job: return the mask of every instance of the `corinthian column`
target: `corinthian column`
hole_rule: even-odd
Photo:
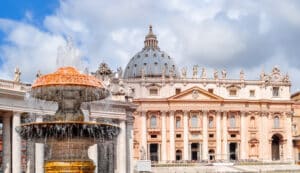
[[[161,116],[162,130],[162,147],[161,152],[162,160],[163,162],[167,160],[167,151],[166,140],[167,142],[166,137],[166,113],[167,112],[163,111]]]
[[[3,127],[3,157],[2,155],[3,161],[2,165],[3,169],[3,172],[6,173],[11,173],[11,139],[11,117],[6,114],[5,114],[2,119]]]
[[[12,153],[12,173],[21,173],[21,148],[22,150],[21,143],[21,138],[19,134],[17,133],[16,128],[17,127],[21,126],[20,125],[21,114],[18,112],[14,112],[13,117],[12,137],[12,148],[13,146]]]
[[[175,126],[174,119],[174,111],[171,111],[169,116],[170,120],[170,132],[169,130],[170,138],[170,151],[169,149],[170,156],[170,160],[175,160],[175,145],[174,130],[174,124]]]
[[[222,139],[223,137],[223,143],[222,147],[223,145],[222,151],[223,149],[223,154],[222,152],[223,158],[221,159],[226,160],[228,159],[228,150],[227,152],[228,146],[227,137],[228,133],[227,124],[227,112],[223,112],[223,132],[222,137],[223,135]]]
[[[35,166],[36,172],[43,173],[44,171],[44,144],[40,143],[36,143],[35,146]],[[36,120],[36,122],[43,122],[43,120],[41,116],[38,116]]]
[[[145,152],[144,151],[145,155],[145,158],[141,158],[142,156],[139,157],[142,159],[146,159],[146,161],[148,157],[147,154],[148,156],[147,147],[147,125],[146,112],[142,111],[144,112],[141,112],[141,148],[139,149],[143,149]]]
[[[246,112],[242,111],[241,114],[241,120],[240,124],[241,134],[241,159],[247,159],[247,135],[248,137],[247,133],[247,130],[248,126],[247,128],[246,116]]]
[[[221,160],[221,150],[222,146],[221,141],[221,115],[220,113],[222,112],[218,111],[217,110],[216,117],[216,160]]]
[[[203,111],[203,127],[202,132],[203,130],[202,134],[203,132],[202,137],[203,141],[202,150],[203,151],[202,154],[203,154],[202,156],[203,160],[208,160],[208,124],[207,115],[207,111],[205,111],[207,110]]]
[[[183,157],[184,155],[184,160],[189,160],[189,151],[188,147],[189,141],[188,124],[188,115],[187,111],[184,111],[183,122],[184,120],[184,136],[183,134],[184,138],[184,151],[183,155],[184,153]]]
[[[293,112],[287,112],[285,113],[286,117],[286,121],[284,122],[286,122],[285,126],[286,130],[285,129],[287,136],[287,140],[286,147],[287,145],[286,153],[287,151],[286,157],[287,161],[292,161],[294,157],[291,155],[293,155],[293,151],[292,134],[292,121],[291,119]]]

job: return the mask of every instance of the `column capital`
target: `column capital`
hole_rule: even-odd
[[[203,114],[206,114],[207,115],[209,111],[210,110],[201,110]]]
[[[287,118],[291,118],[294,114],[294,112],[292,111],[289,111],[285,112],[285,114]]]
[[[266,116],[266,118],[269,114],[269,112],[265,111],[261,111],[260,114],[262,116]]]
[[[170,115],[174,116],[175,112],[175,110],[169,110],[169,115]]]

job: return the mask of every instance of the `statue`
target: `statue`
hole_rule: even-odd
[[[260,76],[260,80],[264,80],[265,76],[264,70],[262,70]]]
[[[39,69],[36,75],[36,78],[39,78],[41,75],[42,77],[42,75]]]
[[[146,160],[146,153],[144,147],[142,146],[140,150],[140,160]]]
[[[222,76],[222,79],[226,79],[227,73],[225,69],[224,68],[221,72]]]
[[[89,69],[86,67],[85,66],[84,73],[84,74],[89,75]]]
[[[174,77],[175,69],[174,65],[173,67],[170,68],[169,73],[169,77],[172,78]]]
[[[214,78],[215,80],[218,79],[218,72],[215,68],[214,73]]]
[[[123,71],[122,67],[118,67],[117,69],[118,77],[121,78],[122,78],[123,72]]]
[[[202,69],[201,78],[206,78],[206,69],[203,67]]]
[[[181,71],[182,71],[182,77],[185,78],[186,78],[187,72],[187,68],[185,67],[183,67]]]
[[[244,75],[244,71],[242,69],[240,72],[240,80],[245,80]]]
[[[145,71],[143,67],[142,66],[141,73],[141,78],[145,78]]]
[[[164,80],[165,76],[165,71],[166,71],[165,67],[162,67],[162,77]]]
[[[194,65],[193,68],[193,78],[197,78],[198,72],[198,68],[199,66],[198,65]]]
[[[19,83],[20,82],[20,78],[21,72],[18,67],[15,69],[15,73],[14,82],[18,82]]]
[[[289,75],[287,73],[283,78],[283,82],[289,82]]]

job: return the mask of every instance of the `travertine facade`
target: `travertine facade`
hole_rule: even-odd
[[[294,159],[293,154],[292,133],[291,129],[292,123],[292,102],[290,98],[290,81],[287,75],[281,73],[278,67],[274,67],[270,73],[261,73],[256,80],[247,80],[243,71],[241,71],[239,79],[228,79],[226,70],[216,71],[211,76],[207,73],[205,68],[200,69],[196,64],[191,71],[186,68],[179,69],[173,62],[172,58],[159,49],[157,39],[150,26],[149,34],[145,37],[145,47],[131,59],[124,72],[124,82],[132,92],[134,100],[138,107],[134,115],[135,119],[134,128],[134,160],[147,159],[161,163],[179,160],[197,161],[208,160],[253,160],[270,161],[275,160],[290,161]],[[191,72],[192,76],[186,75]]]

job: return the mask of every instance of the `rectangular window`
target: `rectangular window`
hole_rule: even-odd
[[[178,116],[176,119],[176,128],[180,128],[181,126],[181,120]]]
[[[157,138],[157,135],[151,135],[151,138]]]
[[[214,134],[209,134],[209,138],[213,138],[214,136]]]
[[[208,91],[209,93],[213,93],[215,91],[211,88],[209,88]]]
[[[255,90],[250,90],[249,93],[250,97],[255,97]]]
[[[179,94],[181,91],[181,89],[180,88],[176,88],[175,90],[175,94]]]
[[[181,134],[176,134],[176,138],[181,138]]]
[[[233,89],[229,90],[229,95],[232,96],[236,96],[237,94],[237,90]]]
[[[272,93],[273,95],[273,97],[278,97],[279,95],[279,87],[273,87]]]
[[[158,89],[154,88],[150,88],[152,89],[149,89],[149,92],[151,96],[155,96],[158,95]]]

